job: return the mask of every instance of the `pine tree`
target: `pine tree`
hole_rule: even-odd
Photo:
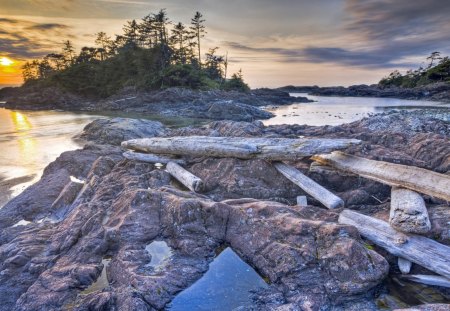
[[[196,43],[198,50],[198,59],[199,67],[201,67],[201,38],[203,38],[206,33],[205,27],[203,23],[205,22],[201,13],[197,11],[195,15],[191,20],[191,25],[190,29],[191,29],[193,34],[196,39]]]
[[[124,33],[123,37],[125,38],[126,44],[129,44],[138,45],[139,31],[139,26],[136,20],[129,21],[124,25],[123,29]]]

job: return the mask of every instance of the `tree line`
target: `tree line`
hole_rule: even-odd
[[[218,54],[218,47],[212,48],[202,56],[201,44],[207,33],[203,16],[200,12],[196,12],[188,25],[179,22],[174,24],[168,17],[165,8],[156,13],[151,13],[138,21],[134,20],[128,21],[123,27],[123,33],[112,38],[104,32],[97,32],[94,47],[84,47],[77,53],[70,40],[64,41],[61,52],[48,54],[41,59],[28,62],[23,66],[23,77],[26,84],[34,84],[48,86],[56,85],[78,93],[89,95],[108,96],[127,86],[131,86],[146,89],[157,89],[169,87],[187,87],[195,89],[205,89],[216,88],[246,91],[250,88],[245,84],[241,70],[227,78],[228,56]]]
[[[418,68],[414,70],[409,70],[404,74],[397,70],[393,71],[387,76],[380,80],[379,85],[385,87],[395,86],[409,88],[437,82],[450,82],[450,60],[448,56],[443,57],[440,52],[436,51],[430,54],[426,59],[427,61],[427,65],[422,65]]]

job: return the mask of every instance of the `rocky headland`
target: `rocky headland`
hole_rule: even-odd
[[[282,175],[268,161],[255,159],[184,157],[186,168],[205,182],[205,190],[200,194],[191,192],[174,182],[166,171],[152,164],[128,160],[123,157],[120,142],[131,138],[185,136],[219,136],[288,138],[311,137],[360,139],[363,143],[346,148],[345,152],[371,159],[416,166],[446,174],[450,173],[450,125],[444,114],[429,114],[414,111],[386,113],[341,126],[278,125],[265,127],[261,122],[214,121],[203,126],[170,129],[155,121],[125,119],[97,120],[88,125],[78,138],[88,141],[83,149],[66,152],[46,168],[40,181],[31,186],[0,209],[0,291],[2,295],[1,310],[160,310],[165,308],[179,292],[191,285],[206,272],[217,251],[228,245],[268,281],[268,289],[253,294],[254,310],[374,310],[408,307],[405,303],[394,301],[387,291],[386,277],[398,274],[397,260],[394,256],[362,239],[355,227],[336,223],[342,209],[326,210],[317,201],[308,195],[308,206],[296,206],[296,197],[305,193]],[[331,170],[313,170],[309,158],[290,164],[345,200],[345,208],[384,220],[389,218],[390,187],[377,182]],[[448,202],[425,195],[432,228],[427,236],[443,244],[450,245],[449,221],[450,215]],[[148,266],[152,256],[144,249],[154,240],[166,242],[173,250],[169,262],[157,271]],[[424,297],[432,295],[434,302],[448,302],[450,293],[442,288],[429,287],[426,294],[420,293],[417,304],[428,302]],[[108,284],[101,290],[87,293],[83,292],[101,275],[106,257],[110,262],[106,270]],[[448,304],[418,306],[413,310],[447,310]],[[413,265],[413,273],[431,273],[418,265]],[[74,178],[85,182],[80,185]]]
[[[414,100],[426,100],[435,101],[450,102],[450,83],[446,82],[441,82],[410,88],[390,86],[391,87],[384,87],[377,84],[369,85],[362,84],[345,87],[341,86],[331,87],[307,86],[287,86],[279,88],[277,90],[289,92],[308,93],[312,95],[329,96],[343,96],[366,97],[377,97],[394,98]]]
[[[290,104],[294,102],[311,102],[306,97],[291,97],[288,92],[266,89],[258,89],[246,92],[215,90],[203,91],[178,88],[172,88],[155,91],[137,91],[131,88],[125,89],[121,92],[106,99],[94,99],[84,97],[67,92],[55,87],[22,87],[20,88],[7,88],[0,90],[0,101],[4,102],[0,106],[9,109],[40,110],[53,110],[124,113],[146,115],[158,115],[166,117],[182,117],[215,120],[251,121],[271,118],[273,114],[262,109],[262,106]]]

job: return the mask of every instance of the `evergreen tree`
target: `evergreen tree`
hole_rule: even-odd
[[[111,38],[107,36],[108,35],[104,32],[100,32],[96,34],[96,37],[95,44],[100,47],[98,48],[98,52],[100,55],[100,60],[105,60],[107,55],[111,54],[108,50],[111,48],[112,42]]]
[[[123,29],[124,33],[123,36],[125,40],[125,44],[129,44],[137,46],[138,45],[139,33],[139,26],[135,19],[131,21],[129,21],[124,25]]]
[[[185,26],[180,22],[179,23],[175,25],[172,31],[172,36],[170,37],[170,41],[173,48],[175,52],[174,53],[174,58],[176,63],[186,64],[186,58],[187,60],[186,53],[186,49],[185,44],[188,38],[189,33],[188,32]]]
[[[63,47],[63,53],[65,65],[66,68],[70,67],[74,62],[75,52],[75,50],[72,44],[69,40],[63,42],[64,46]]]
[[[203,19],[203,15],[199,12],[197,11],[195,15],[191,20],[191,26],[190,28],[193,34],[194,38],[196,38],[196,43],[198,50],[198,63],[201,68],[201,38],[203,38],[206,33],[205,27],[204,24],[205,20]]]

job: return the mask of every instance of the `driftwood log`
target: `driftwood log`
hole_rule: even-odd
[[[406,188],[435,197],[450,201],[450,176],[442,174],[416,167],[389,163],[387,162],[370,160],[336,151],[326,155],[318,155],[311,157],[316,161],[324,165],[329,165],[347,172],[354,173],[367,178],[393,186]]]
[[[389,222],[392,227],[400,231],[405,232],[421,234],[425,234],[431,230],[431,225],[425,203],[422,197],[417,193],[411,190],[402,188],[393,187],[391,193],[390,215]]]
[[[406,259],[399,257],[398,260],[398,264],[399,270],[400,270],[402,274],[408,274],[410,271],[412,266],[412,262]]]
[[[343,210],[339,217],[339,223],[355,226],[362,236],[378,245],[394,255],[418,264],[447,278],[450,278],[450,247],[439,243],[433,240],[417,235],[401,233],[395,230],[387,223],[378,219],[349,210]]]
[[[170,174],[181,183],[189,189],[194,192],[200,192],[204,189],[204,184],[202,180],[198,177],[194,175],[179,165],[173,162],[169,162],[166,167],[166,171]]]
[[[338,208],[344,206],[344,201],[308,177],[303,174],[295,168],[281,162],[272,163],[276,169],[283,175],[297,185],[304,191],[313,197],[320,202],[325,206],[330,209]]]
[[[412,275],[402,276],[403,279],[405,279],[419,283],[425,284],[428,285],[438,286],[450,288],[450,279],[441,276],[435,275],[423,275],[417,274],[419,275]]]
[[[308,205],[307,202],[307,197],[305,196],[297,196],[296,201],[298,206],[302,206],[303,207]]]
[[[336,150],[345,148],[351,145],[360,143],[360,141],[355,139],[298,139],[276,138],[257,138],[235,137],[188,136],[190,137],[150,138],[135,139],[122,142],[122,147],[142,152],[161,154],[188,155],[195,156],[220,157],[231,157],[245,159],[257,158],[277,161],[286,160],[292,161],[301,159],[303,157],[319,153],[326,153]]]
[[[130,151],[127,151],[123,153],[124,157],[129,160],[139,161],[151,163],[157,163],[166,164],[170,162],[173,162],[181,165],[185,165],[186,164],[184,160],[171,158],[152,154],[147,154],[134,152]]]

